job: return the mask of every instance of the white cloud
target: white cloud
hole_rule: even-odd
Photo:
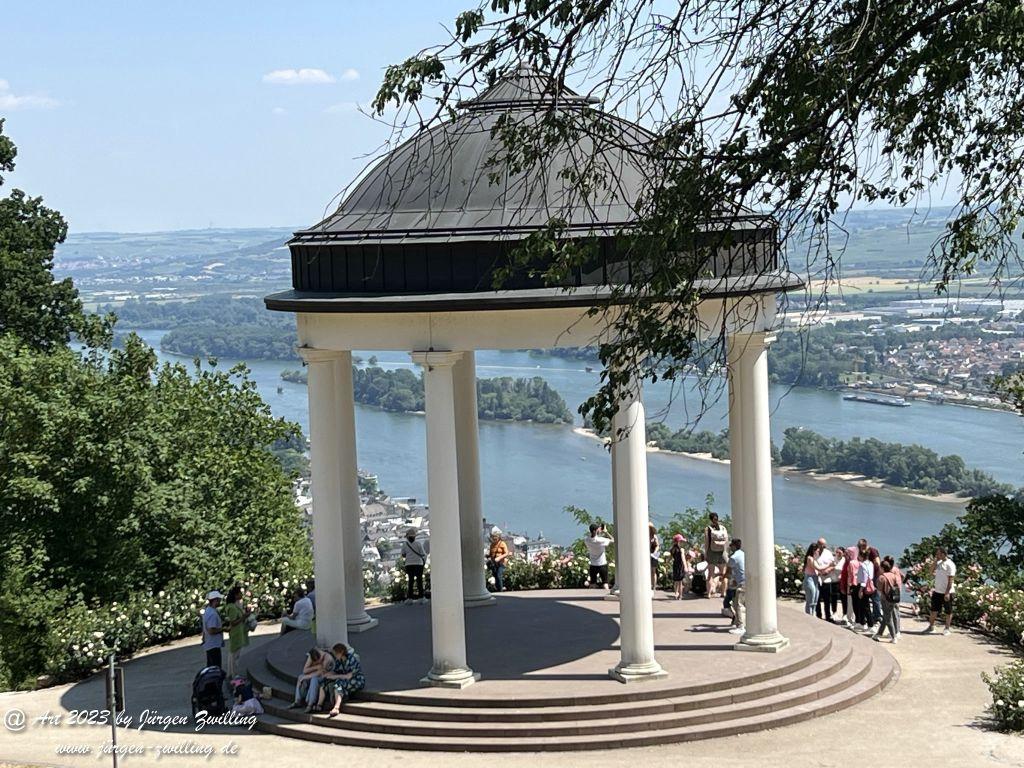
[[[0,78],[0,110],[39,109],[49,109],[59,106],[59,102],[55,99],[42,95],[17,95],[11,92],[9,82]]]
[[[360,79],[360,74],[356,69],[352,68],[347,68],[340,74],[340,79],[343,81],[354,81]]]
[[[274,107],[272,110],[272,114],[277,115],[285,115],[287,112],[287,110],[281,107]]]
[[[335,82],[335,78],[323,69],[315,68],[290,68],[274,70],[265,74],[262,79],[264,83],[289,85],[302,84],[327,84]]]

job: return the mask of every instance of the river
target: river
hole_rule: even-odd
[[[481,475],[485,518],[503,527],[567,544],[580,533],[563,508],[571,503],[610,518],[610,458],[597,441],[578,435],[567,425],[480,422]],[[803,425],[825,435],[846,438],[857,436],[922,445],[943,454],[958,453],[969,464],[1015,485],[1022,485],[1024,421],[1010,413],[920,402],[900,409],[843,400],[837,392],[772,386],[772,438],[780,445],[784,428]],[[807,543],[823,534],[832,542],[848,546],[864,535],[884,552],[898,554],[909,544],[935,531],[958,514],[963,506],[890,491],[860,488],[838,480],[815,480],[796,475],[774,475],[775,537],[781,543]],[[391,413],[356,405],[359,465],[379,476],[382,489],[394,495],[426,499],[425,425],[421,416]],[[729,510],[728,466],[682,456],[654,453],[648,455],[649,490],[652,520],[659,523],[688,506],[702,506],[706,494],[714,494],[716,510]],[[573,411],[594,389],[599,373],[586,371],[582,362],[516,352],[478,351],[477,376],[541,376],[560,392]],[[300,367],[298,361],[248,361],[259,390],[275,414],[308,427],[306,387],[279,380],[281,370]],[[674,395],[666,385],[657,384],[644,391],[649,417],[666,410],[666,423],[674,429],[700,410],[698,395],[685,387]],[[726,425],[725,395],[709,405],[698,427],[718,431]],[[412,367],[408,354],[393,352],[356,352],[365,360],[375,353],[382,368]],[[146,329],[138,334],[157,350],[164,331]],[[222,358],[218,367],[228,367],[234,362]],[[161,352],[160,360],[181,360]]]

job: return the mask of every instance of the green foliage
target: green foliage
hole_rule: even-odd
[[[73,332],[99,340],[109,332],[107,325],[95,319],[86,319],[78,294],[70,279],[55,281],[52,274],[54,248],[66,238],[68,225],[57,211],[46,207],[40,197],[31,197],[15,188],[6,198],[0,199],[0,334],[16,333],[25,343],[42,350],[52,349],[68,342]],[[4,120],[0,118],[0,172],[13,170],[16,150],[11,140],[3,135]]]
[[[674,535],[679,534],[683,535],[690,548],[703,549],[705,536],[704,532],[709,523],[709,516],[713,510],[714,496],[710,493],[705,496],[705,503],[702,509],[689,507],[682,511],[674,513],[666,524],[658,528],[658,534],[662,543],[662,549],[666,550],[670,547]],[[731,531],[732,520],[728,514],[721,514],[720,519],[721,524]]]
[[[267,609],[279,608],[281,584],[310,573],[309,543],[292,498],[290,481],[271,447],[293,451],[301,442],[296,425],[272,417],[243,365],[224,372],[210,366],[157,365],[156,354],[135,335],[128,335],[121,350],[110,348],[109,322],[84,317],[72,282],[53,283],[51,271],[53,246],[63,238],[67,227],[60,215],[17,191],[0,203],[0,542],[0,685],[17,686],[44,672],[67,676],[95,670],[109,647],[126,653],[154,642],[197,630],[200,599],[207,589],[242,582],[262,591],[277,589],[276,597],[256,601]],[[0,170],[11,170],[13,145],[0,140]],[[83,343],[81,352],[66,344],[73,331]]]
[[[92,350],[79,354],[64,346],[42,353],[10,335],[0,338],[0,412],[5,413],[0,451],[0,532],[7,548],[0,575],[4,603],[18,608],[0,627],[4,657],[16,683],[51,666],[55,606],[104,605],[166,590],[225,583],[244,576],[255,563],[272,573],[284,560],[308,572],[309,546],[292,498],[289,480],[269,447],[296,434],[297,426],[272,417],[242,366],[229,371],[168,365],[158,368],[154,353],[133,335],[122,350]],[[46,600],[25,608],[23,595],[42,594]],[[40,620],[26,631],[24,619],[41,610]],[[27,592],[18,586],[22,578],[31,578],[34,588]]]
[[[161,340],[161,349],[174,354],[204,358],[211,357],[224,357],[249,360],[260,360],[264,359],[279,360],[292,359],[296,357],[297,334],[296,330],[271,325],[250,323],[237,325],[185,325],[168,332]]]
[[[1003,400],[1013,405],[1019,414],[1024,415],[1024,372],[1019,371],[1006,374],[995,378],[993,382],[993,391]]]
[[[1013,487],[996,481],[988,474],[976,469],[968,469],[958,455],[940,456],[931,450],[915,444],[886,443],[874,438],[856,438],[846,441],[830,438],[800,427],[792,427],[785,430],[780,456],[781,463],[804,470],[858,474],[881,480],[892,485],[930,494],[955,493],[969,498],[991,494],[1010,494],[1014,492]]]
[[[495,420],[530,421],[542,423],[572,423],[572,416],[560,394],[540,377],[524,378],[499,377],[477,380],[478,415],[480,419]],[[370,367],[353,369],[354,398],[357,402],[395,412],[416,412],[425,410],[423,377],[403,368],[387,370],[374,366],[372,358]],[[305,382],[306,377],[298,372],[285,371],[281,376],[287,380]]]
[[[781,596],[788,596],[793,597],[803,594],[803,574],[804,558],[798,546],[786,547],[775,544],[775,565],[776,595]]]
[[[174,329],[183,326],[265,326],[278,328],[287,331],[294,331],[294,319],[290,314],[268,311],[260,299],[245,297],[235,298],[223,295],[208,295],[189,301],[173,301],[163,302],[146,299],[130,298],[119,306],[107,305],[101,309],[102,313],[115,313],[121,326],[136,329]]]
[[[937,547],[942,546],[956,564],[976,564],[988,578],[1000,584],[1024,587],[1024,499],[1001,496],[988,496],[974,499],[968,504],[964,514],[944,526],[937,534],[926,537],[906,549],[900,559],[901,565],[908,568],[920,563],[928,562]]]
[[[755,209],[781,222],[781,260],[791,257],[826,286],[835,286],[845,245],[844,214],[850,206],[876,204],[900,207],[919,202],[956,179],[957,197],[931,250],[931,268],[938,292],[987,265],[995,283],[1015,268],[1021,217],[1024,119],[1024,7],[1015,0],[985,2],[889,0],[867,3],[766,0],[728,5],[705,0],[665,7],[647,0],[499,0],[458,14],[446,39],[388,68],[372,106],[378,113],[397,105],[400,125],[431,127],[450,115],[457,101],[519,67],[531,67],[550,98],[524,120],[503,120],[494,131],[502,145],[487,162],[491,180],[534,171],[541,180],[556,158],[580,145],[593,147],[564,172],[565,194],[512,257],[551,285],[578,267],[580,255],[564,225],[570,207],[599,206],[618,192],[601,153],[622,148],[622,138],[586,109],[561,109],[550,102],[569,77],[614,111],[625,111],[656,130],[642,139],[643,186],[636,227],[619,234],[619,271],[630,276],[630,285],[614,285],[606,308],[595,308],[612,341],[598,348],[603,370],[599,391],[582,406],[599,430],[608,424],[630,379],[677,379],[700,356],[697,308],[708,274],[752,272],[747,264],[721,265],[738,250],[720,221]],[[804,374],[791,359],[782,359],[775,372],[780,380],[836,383],[842,367],[833,361]],[[679,82],[678,72],[701,71],[698,81]],[[712,356],[724,364],[724,331]]]
[[[998,668],[992,675],[982,673],[982,678],[991,692],[992,700],[989,710],[999,731],[1014,732],[1024,731],[1024,660],[1017,660],[1009,664]]]

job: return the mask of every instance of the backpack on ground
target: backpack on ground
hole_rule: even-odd
[[[224,694],[224,682],[227,674],[219,667],[211,666],[203,669],[197,674],[193,682],[191,700],[193,717],[200,711],[204,711],[210,716],[223,715],[227,710]]]
[[[707,582],[705,574],[696,570],[691,577],[691,593],[698,595],[705,595],[707,591]]]

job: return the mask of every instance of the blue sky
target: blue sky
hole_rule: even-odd
[[[18,168],[4,182],[43,198],[66,215],[73,231],[141,231],[216,226],[298,226],[313,223],[381,143],[387,132],[352,107],[370,100],[385,66],[444,38],[444,25],[474,0],[385,0],[381,2],[207,2],[203,3],[57,2],[42,0],[5,6],[3,42],[0,46],[0,117],[6,118],[5,132],[19,146]]]

